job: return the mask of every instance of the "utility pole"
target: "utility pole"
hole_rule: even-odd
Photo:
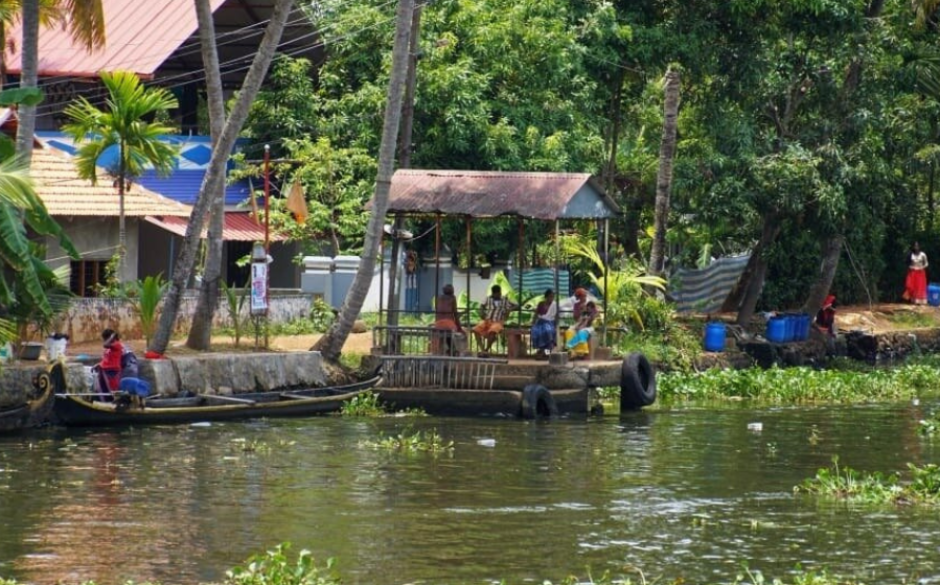
[[[415,91],[416,87],[416,71],[419,54],[419,42],[420,22],[423,5],[417,4],[412,16],[408,66],[402,110],[401,126],[398,138],[397,154],[398,168],[410,168],[411,162]],[[399,235],[403,227],[403,219],[400,214],[396,214],[392,236],[392,246],[389,273],[388,326],[397,326],[399,322],[400,290],[398,283],[398,278],[401,250],[401,239]]]

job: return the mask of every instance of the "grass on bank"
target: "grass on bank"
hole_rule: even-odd
[[[818,370],[806,367],[732,370],[715,369],[694,373],[673,372],[660,374],[657,378],[659,400],[666,402],[709,400],[736,400],[747,399],[770,404],[837,403],[890,401],[909,399],[937,391],[936,381],[940,375],[940,366],[935,361],[905,365],[895,368],[864,371]]]
[[[335,560],[331,558],[319,565],[308,549],[301,550],[294,560],[289,553],[290,543],[282,543],[264,554],[251,557],[246,563],[226,571],[224,581],[213,585],[342,585],[343,581],[337,573]],[[737,585],[862,585],[861,581],[829,575],[825,570],[815,571],[805,571],[798,567],[784,579],[776,578],[769,580],[759,571],[749,569],[745,564],[730,583]],[[597,577],[589,573],[586,577],[570,576],[560,581],[558,585],[647,585],[651,583],[661,583],[669,585],[679,585],[694,581],[682,577],[671,580],[659,578],[649,581],[642,572],[637,571],[636,578],[628,575],[614,576],[607,572]],[[14,580],[7,580],[0,577],[0,585],[23,585]],[[146,582],[136,585],[159,585],[154,582]],[[544,580],[541,585],[552,585],[552,581]],[[96,585],[90,581],[80,585]],[[124,585],[135,585],[131,580]]]

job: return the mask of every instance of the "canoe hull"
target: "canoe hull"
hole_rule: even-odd
[[[318,389],[246,394],[229,397],[218,397],[206,395],[183,398],[153,399],[147,401],[145,406],[132,406],[122,407],[112,402],[91,401],[86,397],[63,393],[55,394],[54,417],[57,423],[67,426],[101,426],[163,424],[185,424],[268,417],[299,417],[320,415],[338,412],[344,404],[375,386],[377,379],[348,386]]]

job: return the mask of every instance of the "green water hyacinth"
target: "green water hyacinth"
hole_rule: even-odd
[[[890,369],[882,369],[863,372],[856,371],[816,370],[807,367],[733,370],[713,369],[697,373],[665,373],[658,377],[658,390],[660,399],[665,402],[672,401],[746,399],[775,404],[876,402],[908,399],[936,391],[935,381],[940,374],[940,368],[932,365],[919,364]]]

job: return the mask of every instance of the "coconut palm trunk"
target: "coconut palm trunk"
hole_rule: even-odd
[[[257,95],[278,46],[294,0],[276,0],[265,34],[250,67],[236,101],[225,123],[218,141],[214,146],[208,169],[197,198],[181,249],[174,264],[175,268],[161,314],[160,322],[149,349],[157,353],[165,352],[174,328],[184,290],[192,273],[203,227],[213,199],[213,194],[224,185],[227,159],[248,116],[250,105]]]
[[[40,22],[39,0],[23,0],[21,25],[22,29],[21,67],[20,88],[34,88],[38,86],[38,38]],[[26,169],[30,166],[36,117],[36,106],[24,105],[18,107],[18,121],[16,141],[16,154]]]
[[[396,28],[383,129],[379,152],[376,182],[372,204],[372,210],[365,236],[362,257],[358,270],[338,317],[328,331],[311,349],[320,351],[327,360],[336,361],[360,311],[373,278],[379,245],[382,237],[395,158],[395,151],[401,116],[401,109],[408,71],[408,58],[411,27],[414,9],[414,0],[399,0],[396,17]]]
[[[676,150],[677,118],[679,103],[680,77],[678,72],[671,68],[665,73],[664,102],[664,117],[655,203],[654,235],[648,271],[651,275],[662,276],[664,272],[667,223],[670,206],[670,198],[674,159]]]
[[[218,308],[222,267],[224,217],[224,202],[225,183],[220,181],[211,195],[212,199],[207,240],[208,246],[199,297],[186,345],[193,349],[206,350],[210,348],[212,323],[214,316]],[[224,101],[217,46],[215,42],[215,32],[209,0],[195,0],[203,61],[206,72],[206,83],[210,130],[213,149],[217,148],[225,123]]]

